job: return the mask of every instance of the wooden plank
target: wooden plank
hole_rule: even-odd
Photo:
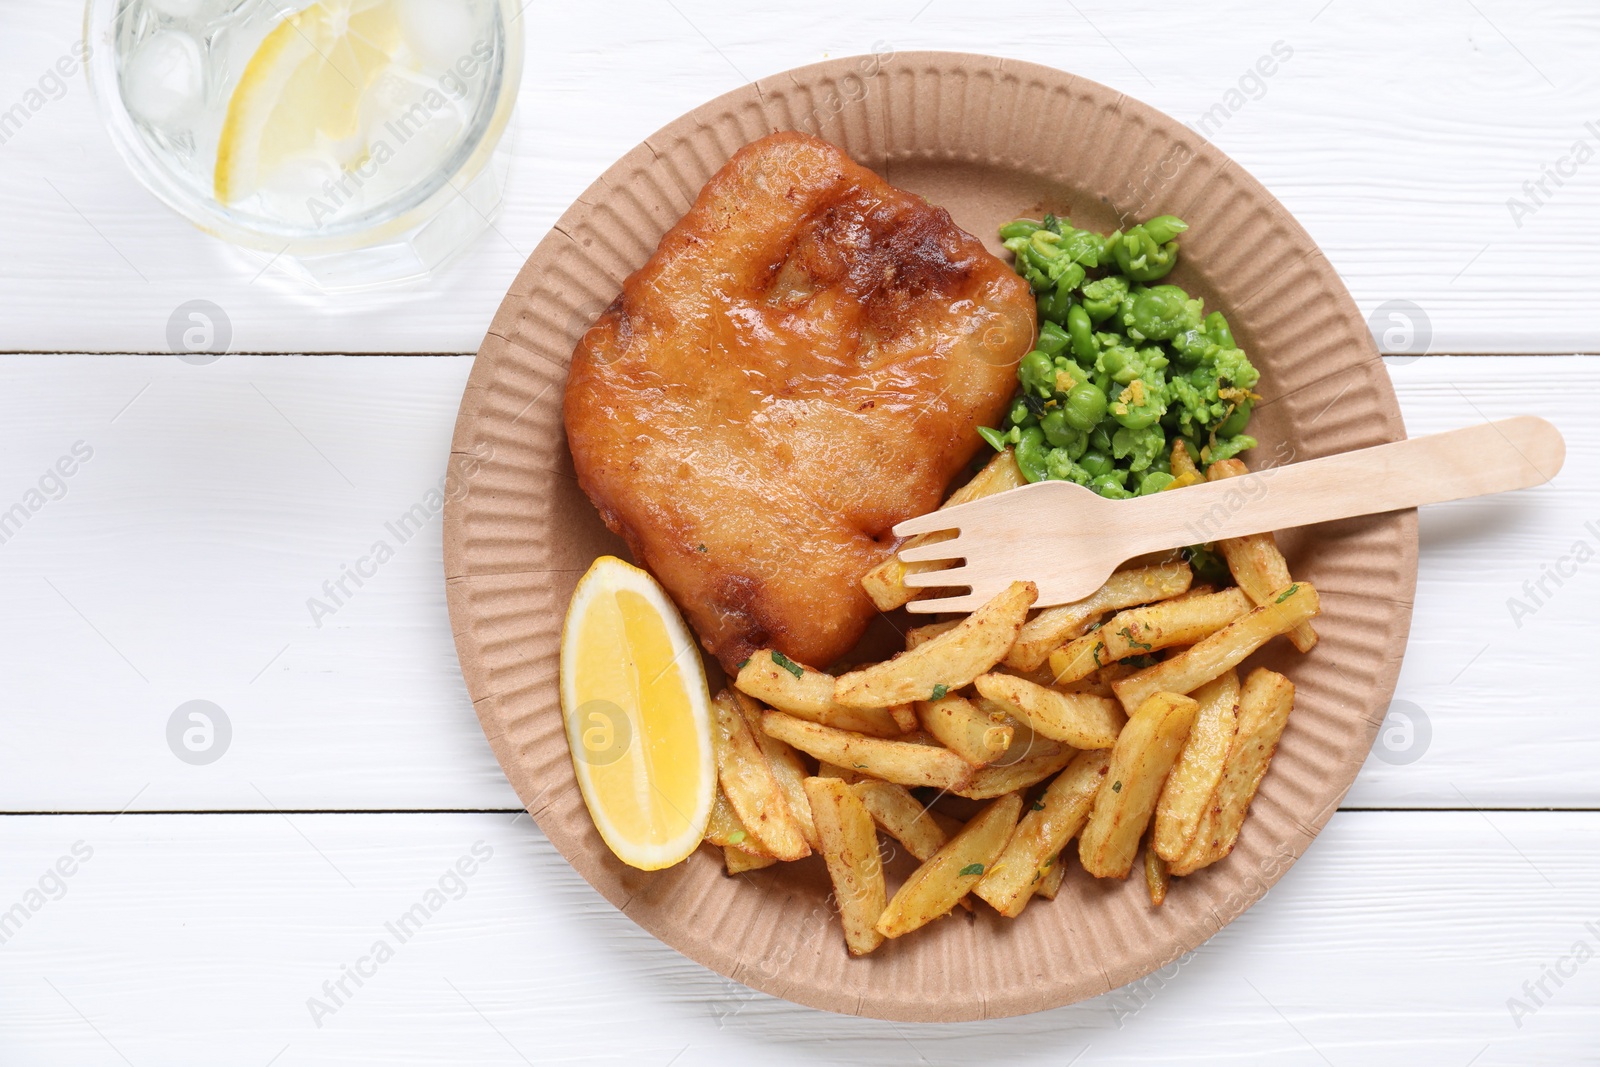
[[[763,996],[704,970],[648,936],[584,885],[527,820],[498,815],[258,815],[11,817],[0,820],[0,907],[20,901],[61,858],[79,849],[72,876],[46,882],[53,896],[12,924],[0,955],[0,1057],[8,1064],[95,1064],[596,1063],[940,1063],[1006,1061],[1059,1067],[1082,1053],[1089,1063],[1583,1063],[1593,1052],[1593,1019],[1600,1010],[1600,964],[1573,954],[1600,952],[1600,813],[1466,813],[1339,813],[1309,853],[1264,900],[1187,960],[1115,994],[1034,1016],[932,1029],[826,1015]],[[444,891],[402,942],[391,925],[444,879]],[[1032,906],[1070,906],[1076,866],[1059,901]],[[359,964],[366,977],[326,991]],[[393,954],[379,963],[372,953],[381,940]],[[463,859],[471,875],[444,878]],[[1562,985],[1544,976],[1559,965]]]
[[[517,805],[476,724],[458,672],[443,602],[437,517],[403,544],[391,527],[441,479],[452,422],[470,359],[234,357],[200,368],[169,357],[10,357],[0,360],[0,513],[18,501],[80,440],[95,452],[0,548],[0,602],[7,604],[8,730],[0,746],[0,810],[242,809],[501,808]],[[1359,806],[1600,806],[1600,738],[1578,726],[1595,706],[1579,636],[1590,631],[1600,566],[1581,567],[1531,615],[1513,619],[1505,603],[1562,558],[1600,516],[1600,427],[1557,398],[1600,393],[1600,359],[1483,357],[1418,360],[1392,371],[1413,434],[1526,412],[1549,414],[1568,437],[1567,467],[1550,487],[1426,511],[1416,617],[1397,696],[1423,709],[1431,734],[1389,762],[1371,757],[1346,803]],[[232,745],[217,763],[195,767],[177,759],[166,743],[166,724],[180,704],[200,698],[221,705],[233,725]],[[314,617],[308,599],[334,605],[323,589],[384,540],[395,554],[331,614]]]
[[[6,309],[5,349],[164,351],[169,314],[184,301],[204,297],[226,309],[238,351],[472,351],[518,266],[563,210],[605,167],[671,118],[747,81],[831,56],[882,50],[945,49],[987,52],[1066,68],[1135,96],[1202,131],[1263,181],[1315,235],[1366,313],[1395,298],[1413,301],[1429,316],[1433,351],[1595,351],[1600,329],[1583,298],[1600,284],[1593,248],[1600,237],[1600,163],[1574,163],[1576,142],[1600,148],[1592,93],[1582,92],[1600,29],[1583,0],[1534,5],[1432,3],[1402,12],[1378,0],[1288,5],[1242,0],[1179,8],[1138,0],[1082,13],[1051,8],[1004,18],[988,8],[942,3],[884,7],[830,0],[782,12],[705,1],[636,6],[620,18],[606,5],[539,5],[526,10],[528,57],[514,129],[514,166],[505,214],[458,264],[420,290],[317,299],[190,227],[133,183],[101,130],[81,73],[28,99],[81,33],[80,4],[19,5],[0,44],[0,105],[39,101],[3,143],[0,306]]]

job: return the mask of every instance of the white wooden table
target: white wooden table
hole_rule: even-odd
[[[1600,10],[1588,2],[1239,0],[1167,13],[1154,3],[816,3],[772,13],[708,0],[528,6],[529,60],[514,131],[518,158],[505,215],[459,264],[424,290],[335,299],[306,295],[188,227],[132,182],[98,128],[82,75],[28,97],[82,31],[78,3],[0,0],[0,111],[22,102],[25,113],[0,132],[0,458],[0,511],[25,506],[0,547],[0,1064],[699,1063],[972,1063],[1569,1064],[1600,1062],[1600,732],[1593,672],[1600,545],[1600,329],[1600,64]],[[753,77],[873,47],[979,50],[1059,65],[1123,90],[1203,129],[1280,197],[1317,238],[1365,311],[1409,299],[1428,319],[1426,359],[1395,359],[1391,372],[1412,434],[1525,411],[1552,417],[1570,441],[1567,470],[1548,488],[1426,512],[1416,616],[1388,738],[1314,848],[1265,900],[1174,971],[1089,1003],[1015,1020],[925,1028],[830,1016],[760,996],[693,965],[636,928],[576,877],[520,811],[476,724],[459,675],[446,619],[436,519],[320,626],[306,606],[442,476],[451,422],[482,330],[517,267],[567,203],[613,159],[679,113]],[[176,305],[202,297],[226,310],[237,355],[197,367],[167,354],[166,321]],[[232,733],[220,759],[192,766],[168,748],[168,719],[191,699],[221,707]],[[443,880],[448,901],[393,957],[346,978],[393,919]],[[1278,41],[1293,52],[1269,80],[1245,75]],[[444,877],[461,856],[473,858],[472,878]]]

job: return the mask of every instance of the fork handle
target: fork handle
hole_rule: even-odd
[[[1171,493],[1156,494],[1127,501],[1125,507],[1152,511],[1150,544],[1141,544],[1136,554],[1240,536],[1536,486],[1550,480],[1564,464],[1565,444],[1558,430],[1540,417],[1519,417],[1280,466]]]

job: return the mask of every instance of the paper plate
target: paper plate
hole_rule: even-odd
[[[687,957],[750,987],[824,1010],[898,1020],[951,1021],[1024,1014],[1102,994],[1173,962],[1256,902],[1310,844],[1361,768],[1392,695],[1411,615],[1418,552],[1414,511],[1320,526],[1281,536],[1295,576],[1314,582],[1322,598],[1321,643],[1303,658],[1281,641],[1255,659],[1288,673],[1298,688],[1297,708],[1233,855],[1174,886],[1163,907],[1151,908],[1142,880],[1095,881],[1074,864],[1057,901],[1036,900],[1017,921],[959,912],[859,960],[848,958],[818,858],[729,879],[709,848],[669,871],[637,872],[614,859],[591,824],[575,784],[557,702],[558,646],[565,605],[579,577],[599,553],[626,554],[577,486],[560,416],[566,368],[576,341],[736,148],[773,130],[802,129],[832,141],[894,184],[922,194],[996,251],[995,226],[1011,217],[1051,210],[1097,230],[1167,212],[1191,223],[1174,281],[1227,313],[1237,338],[1262,372],[1252,469],[1402,439],[1405,432],[1387,372],[1357,307],[1310,237],[1257,181],[1190,129],[1104,86],[1046,67],[969,54],[905,53],[834,60],[781,74],[722,96],[668,125],[609,168],[562,217],[516,278],[477,355],[455,430],[450,467],[466,488],[445,509],[445,560],[451,617],[463,672],[482,725],[506,774],[540,828],[583,877],[633,920]]]

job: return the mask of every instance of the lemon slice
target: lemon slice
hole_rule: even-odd
[[[696,643],[674,605],[650,574],[613,556],[598,558],[576,586],[563,627],[560,672],[561,706],[575,773],[588,810],[607,845],[625,864],[648,871],[671,866],[688,856],[700,842],[710,815],[716,782],[709,693]]]
[[[406,50],[399,2],[395,0],[324,0],[288,17],[268,34],[249,60],[232,94],[219,138],[213,181],[217,201],[233,205],[261,189],[275,171],[296,156],[331,158],[347,166],[360,165],[368,155],[360,124],[361,100]]]

